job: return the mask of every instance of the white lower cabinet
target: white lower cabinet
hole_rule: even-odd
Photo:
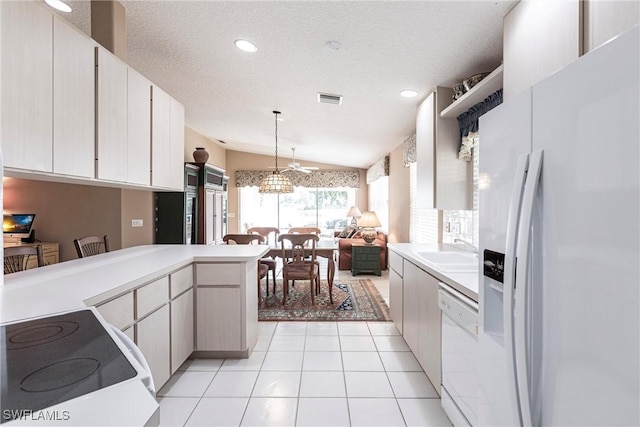
[[[166,304],[162,307],[136,323],[136,344],[142,352],[150,367],[153,379],[158,390],[169,378],[171,374],[170,369],[170,312],[169,305]]]
[[[214,286],[216,287],[198,287],[197,303],[198,319],[197,339],[198,349],[210,351],[235,351],[242,350],[242,324],[240,320],[239,308],[241,303],[240,286],[232,287]]]
[[[438,305],[438,280],[409,261],[404,260],[403,295],[403,336],[411,350],[429,378],[439,395],[440,394],[441,376],[441,312]]]
[[[196,297],[196,350],[202,352],[223,352],[220,356],[233,355],[240,357],[248,357],[257,341],[258,325],[257,313],[258,309],[257,288],[257,262],[241,263],[195,263]]]
[[[170,305],[171,313],[171,374],[175,373],[185,360],[190,356],[194,349],[194,293],[192,288],[188,290],[171,301]]]
[[[403,259],[398,255],[392,251],[389,251],[389,313],[391,319],[400,333],[403,334]]]

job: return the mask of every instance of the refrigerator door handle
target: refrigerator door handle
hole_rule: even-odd
[[[515,281],[515,298],[514,341],[518,395],[523,426],[532,426],[531,404],[529,393],[529,361],[527,347],[527,329],[528,303],[527,299],[529,282],[529,269],[531,258],[531,232],[535,199],[538,191],[543,158],[543,150],[531,153],[528,172],[524,190],[517,240],[516,256],[517,260]]]
[[[519,420],[512,420],[514,424],[522,424],[519,403],[515,360],[513,315],[514,305],[514,290],[516,274],[516,255],[517,235],[520,211],[529,162],[529,155],[525,154],[518,158],[508,214],[506,236],[506,242],[504,266],[503,299],[503,319],[507,372],[509,395],[513,397],[513,404],[516,408]]]

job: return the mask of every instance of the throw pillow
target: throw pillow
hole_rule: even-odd
[[[340,238],[350,238],[356,231],[357,230],[356,227],[349,225],[347,226],[346,226],[338,236]]]

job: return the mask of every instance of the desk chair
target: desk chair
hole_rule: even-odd
[[[108,236],[104,235],[103,237],[95,236],[89,236],[78,239],[74,239],[74,244],[79,258],[84,258],[90,256],[96,255],[100,253],[105,253],[111,251],[110,246],[110,241]]]
[[[43,250],[41,245],[37,245],[35,246],[22,246],[9,247],[4,249],[4,274],[8,274],[20,271],[26,270],[26,266],[31,256],[35,256],[37,260],[37,266],[41,267],[45,265]]]
[[[279,228],[273,227],[252,227],[247,230],[247,234],[255,234],[263,236],[265,238],[265,242],[271,246],[276,246],[278,242],[278,239],[280,232]],[[273,289],[275,294],[276,281],[276,277],[277,263],[276,259],[269,257],[265,257],[260,260],[261,264],[267,265],[272,274],[273,278]],[[269,296],[269,278],[267,274],[267,296]],[[273,240],[270,238],[273,237]]]
[[[265,240],[263,236],[256,234],[228,234],[223,237],[223,242],[227,244],[236,244],[240,245],[257,244],[263,244]],[[260,283],[263,277],[267,276],[267,296],[269,288],[268,283],[268,277],[269,267],[265,264],[263,264],[260,259],[258,262],[258,277],[257,281],[258,287],[258,297],[261,297]],[[274,274],[274,294],[275,292],[275,272]]]

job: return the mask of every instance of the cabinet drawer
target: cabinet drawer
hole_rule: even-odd
[[[191,265],[188,266],[170,275],[170,294],[171,298],[174,298],[193,286],[193,269]]]
[[[234,263],[209,263],[205,264],[196,264],[196,285],[240,285],[242,278],[242,271],[241,267],[244,264]]]
[[[162,278],[148,284],[136,290],[136,319],[140,319],[150,312],[166,303],[169,298],[169,280],[168,275]]]
[[[392,251],[389,251],[389,264],[392,269],[401,277],[403,277],[403,258],[399,256],[399,255]]]
[[[134,303],[133,292],[129,292],[106,303],[96,306],[97,309],[107,322],[122,330],[124,328],[133,323],[134,319]]]

